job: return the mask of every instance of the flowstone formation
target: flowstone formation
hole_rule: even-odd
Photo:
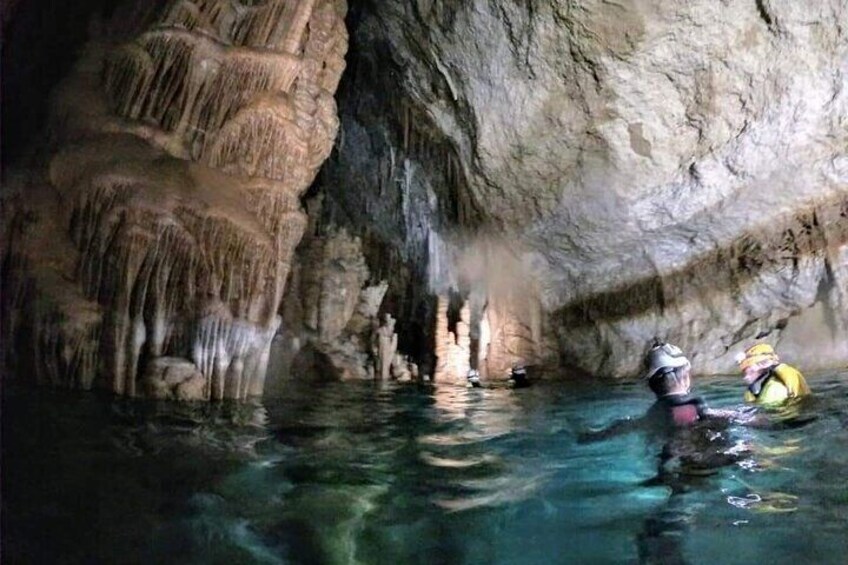
[[[800,3],[741,0],[666,3],[546,0],[528,3],[431,1],[373,3],[359,8],[352,19],[353,58],[340,96],[345,143],[323,173],[329,205],[351,224],[371,230],[412,262],[430,264],[429,291],[444,295],[446,286],[471,299],[474,328],[488,303],[487,333],[510,338],[489,344],[488,353],[507,360],[512,344],[545,361],[552,345],[561,364],[598,375],[638,375],[641,358],[655,336],[683,346],[699,372],[733,372],[733,355],[760,337],[771,341],[794,364],[810,370],[848,363],[848,180],[848,4],[828,0]],[[462,251],[494,236],[500,248],[470,259],[487,263],[468,277]],[[514,287],[491,294],[489,279],[507,272]],[[420,224],[429,225],[429,236],[420,236]]]
[[[274,373],[282,379],[268,383],[274,394],[280,391],[286,376],[299,380],[371,380],[380,372],[379,327],[378,315],[388,287],[386,281],[372,281],[363,253],[363,244],[360,238],[348,234],[345,230],[325,229],[319,235],[313,226],[307,233],[296,254],[289,285],[282,307],[283,325],[272,350]],[[393,352],[385,352],[390,362]]]
[[[308,222],[299,200],[332,148],[338,127],[334,96],[344,65],[347,42],[344,0],[275,0],[243,2],[228,0],[171,1],[131,40],[112,41],[113,27],[93,25],[91,40],[73,72],[54,95],[51,136],[54,146],[45,177],[18,183],[17,192],[7,197],[4,260],[3,327],[5,360],[22,378],[32,373],[39,382],[78,389],[99,386],[123,395],[189,399],[243,398],[262,394],[272,339],[281,321],[278,313],[293,254]],[[140,3],[122,14],[149,12],[149,3]]]

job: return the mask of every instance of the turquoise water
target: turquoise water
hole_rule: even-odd
[[[848,540],[848,373],[811,377],[816,397],[787,413],[759,413],[755,427],[736,424],[671,438],[635,432],[594,443],[577,443],[577,433],[646,412],[652,397],[639,383],[585,386],[546,384],[516,391],[339,384],[292,388],[285,397],[256,403],[194,406],[126,401],[97,395],[6,387],[3,400],[2,557],[4,563],[662,563],[846,563]],[[695,388],[714,407],[740,407],[741,381],[728,378],[696,381]],[[669,460],[661,467],[658,456],[665,449]]]

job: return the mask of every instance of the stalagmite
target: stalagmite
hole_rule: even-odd
[[[435,339],[436,367],[434,377],[437,382],[447,382],[464,385],[467,374],[471,367],[470,308],[467,300],[460,309],[459,318],[456,324],[456,332],[450,332],[448,324],[448,298],[440,295],[437,300]]]
[[[378,329],[378,355],[377,359],[378,363],[377,372],[380,380],[388,380],[390,374],[390,370],[394,362],[398,344],[398,338],[397,334],[394,330],[395,322],[391,315],[387,313],[384,318],[384,324]]]
[[[460,318],[456,326],[456,345],[453,353],[454,359],[453,365],[455,373],[460,379],[466,375],[470,368],[471,347],[470,326],[471,313],[469,303],[466,301],[461,308],[459,314]]]
[[[5,336],[35,337],[34,356],[15,355],[17,340],[4,339],[4,360],[19,370],[31,366],[38,381],[66,387],[103,387],[119,394],[184,399],[243,398],[262,394],[271,341],[281,322],[278,312],[294,251],[308,223],[299,201],[332,147],[338,127],[333,94],[344,66],[347,36],[344,26],[345,4],[342,0],[274,0],[248,5],[220,0],[174,1],[147,31],[114,48],[94,42],[58,93],[52,132],[59,143],[48,168],[51,187],[16,208],[21,229],[4,243],[3,331]]]
[[[436,325],[434,335],[435,344],[434,351],[436,358],[436,364],[433,377],[435,381],[439,382],[449,377],[449,356],[450,350],[453,340],[448,328],[448,299],[441,295],[437,297],[436,318]]]
[[[478,369],[484,377],[488,377],[486,369],[488,365],[487,361],[488,357],[489,348],[491,341],[491,329],[488,317],[488,309],[487,307],[483,309],[482,315],[480,320],[477,365]]]

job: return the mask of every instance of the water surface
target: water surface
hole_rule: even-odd
[[[6,388],[3,401],[3,563],[626,563],[639,562],[740,563],[844,562],[848,551],[848,373],[815,376],[809,380],[816,396],[790,411],[758,415],[757,428],[738,424],[704,431],[690,447],[709,456],[676,451],[682,440],[636,432],[593,443],[577,443],[578,433],[646,412],[653,397],[639,383],[584,386],[551,383],[514,391],[338,383],[292,387],[284,397],[251,404],[184,405],[121,400],[90,393]],[[738,407],[742,392],[740,379],[721,378],[697,381],[695,387],[713,407]]]

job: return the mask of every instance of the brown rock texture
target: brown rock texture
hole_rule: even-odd
[[[377,330],[379,326],[378,314],[387,289],[386,281],[376,281],[369,285],[371,276],[363,254],[363,244],[360,238],[351,235],[345,230],[338,230],[328,227],[320,233],[307,232],[295,256],[289,284],[282,308],[283,328],[275,342],[272,352],[272,362],[277,379],[268,382],[273,394],[279,393],[287,377],[302,380],[325,380],[329,379],[352,380],[374,379],[379,359]]]
[[[37,381],[72,388],[104,387],[118,394],[197,399],[243,398],[262,394],[271,341],[280,323],[278,312],[294,251],[308,222],[299,200],[333,146],[338,126],[334,93],[343,70],[347,43],[344,0],[271,0],[245,3],[221,0],[172,1],[140,33],[116,43],[108,26],[93,26],[92,38],[76,67],[53,96],[50,160],[43,174],[37,171],[14,184],[5,205],[3,336],[5,360],[23,377],[31,373]]]

